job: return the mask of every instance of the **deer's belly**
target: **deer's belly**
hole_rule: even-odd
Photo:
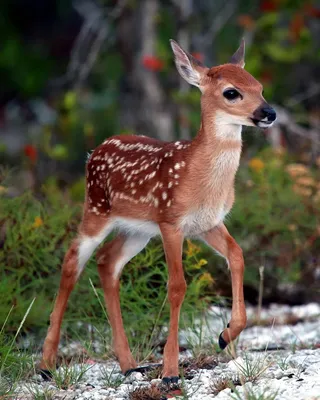
[[[203,207],[183,217],[180,223],[181,228],[186,236],[193,236],[209,230],[220,224],[224,219],[228,211],[221,207],[217,209],[210,207]]]

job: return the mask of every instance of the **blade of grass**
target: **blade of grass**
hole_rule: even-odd
[[[9,355],[16,340],[17,336],[18,336],[27,317],[36,299],[35,297],[31,302],[20,324],[16,333],[13,338],[4,358],[2,361],[0,371],[0,376],[2,375],[3,369],[5,365],[7,359]]]
[[[1,336],[8,320],[14,308],[14,305],[12,305],[12,306],[8,313],[2,326],[0,332],[0,336]]]
[[[151,348],[150,347],[151,345],[154,333],[160,319],[160,318],[168,297],[168,294],[166,294],[157,316],[155,323],[154,323],[152,331],[146,348],[150,348],[149,352],[146,356],[142,361],[143,362],[149,358],[153,351],[153,348]]]
[[[89,280],[89,281],[92,288],[96,297],[97,297],[99,303],[108,322],[110,325],[110,322],[107,314],[106,309],[103,303],[102,303],[98,293],[95,287],[94,286],[92,281],[90,277]]]

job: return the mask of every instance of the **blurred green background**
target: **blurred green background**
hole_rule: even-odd
[[[215,0],[129,0],[73,1],[7,0],[0,3],[1,50],[0,55],[0,158],[0,328],[13,304],[16,309],[5,326],[14,332],[32,298],[36,300],[24,326],[26,330],[37,332],[46,326],[59,280],[61,261],[79,222],[84,192],[84,167],[87,153],[107,137],[117,134],[137,133],[168,140],[194,138],[200,123],[200,92],[182,82],[174,66],[169,39],[174,38],[185,49],[209,66],[227,62],[237,48],[242,36],[247,41],[246,69],[263,83],[265,97],[278,111],[278,124],[266,131],[244,128],[242,163],[237,178],[237,194],[235,207],[227,220],[229,230],[243,248],[246,262],[245,295],[247,301],[256,305],[260,278],[259,267],[264,266],[264,303],[277,302],[296,304],[319,300],[320,258],[320,224],[319,217],[320,195],[319,171],[320,163],[320,46],[320,2],[291,0]],[[124,316],[133,333],[146,328],[132,314],[149,312],[149,322],[157,317],[166,293],[166,273],[161,246],[155,241],[125,269],[122,284]],[[232,296],[229,273],[223,261],[205,248],[188,242],[184,254],[187,277],[190,284],[185,311],[200,303],[204,305]],[[80,320],[96,322],[106,318],[89,282],[90,277],[101,299],[101,289],[93,259],[72,296],[66,321],[75,323]],[[150,322],[149,340],[154,340],[155,332]],[[168,315],[163,311],[160,321]]]

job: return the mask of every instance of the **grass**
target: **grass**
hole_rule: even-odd
[[[183,321],[183,329],[185,333],[187,344],[187,348],[191,351],[192,355],[195,359],[204,355],[209,356],[211,355],[214,356],[221,352],[218,343],[217,339],[220,332],[213,331],[210,325],[210,319],[208,319],[213,317],[209,316],[208,312],[206,310],[199,315],[201,315],[200,319],[198,316],[194,319],[190,321],[190,320]],[[221,315],[217,315],[215,316],[223,321],[222,326],[226,326],[227,324],[225,316]]]
[[[279,358],[277,361],[277,364],[281,370],[282,371],[283,371],[287,370],[290,366],[290,362],[288,360],[290,357],[290,355],[287,355],[287,356]]]
[[[242,381],[242,385],[245,382],[256,382],[263,374],[273,363],[273,361],[267,361],[267,356],[259,357],[255,360],[250,359],[248,353],[245,353],[243,359],[242,357],[243,362],[238,362],[235,358],[234,362],[239,372],[240,376],[240,381]]]
[[[233,386],[232,385],[232,390],[234,394],[230,396],[231,399],[236,400],[275,400],[277,396],[277,392],[272,391],[271,389],[267,388],[262,391],[261,391],[257,388],[255,391],[253,388],[243,387],[243,394],[242,394]]]
[[[31,397],[32,395],[32,400],[54,400],[56,392],[55,390],[37,385],[31,384],[25,386],[30,395]]]
[[[65,364],[59,368],[50,370],[51,376],[52,374],[52,379],[57,388],[65,390],[70,388],[76,384],[82,381],[85,374],[92,366],[84,363],[83,360],[76,360],[78,361],[72,360],[74,361],[68,364]]]
[[[12,395],[19,380],[28,377],[33,368],[33,361],[30,355],[18,349],[16,343],[18,337],[22,329],[24,323],[34,303],[35,299],[33,299],[29,305],[28,309],[26,310],[22,320],[19,325],[17,330],[13,337],[6,336],[6,326],[12,314],[14,308],[12,306],[8,313],[0,331],[0,399],[3,395],[4,398]]]
[[[226,377],[222,377],[211,383],[210,388],[211,393],[216,396],[219,393],[224,390],[228,388],[231,388],[231,384],[230,379]]]
[[[198,379],[198,382],[192,384],[192,385],[187,383],[186,380],[186,378],[183,373],[179,374],[181,375],[181,397],[183,400],[187,400],[193,396],[197,393],[201,386]],[[201,373],[200,373],[199,378],[200,380],[200,377]]]
[[[147,387],[138,388],[133,391],[129,393],[129,400],[161,400],[165,399],[161,391],[156,385],[151,385],[153,386]]]
[[[100,371],[101,377],[105,387],[107,388],[111,388],[116,389],[125,381],[126,377],[121,375],[122,374],[115,374],[115,371],[116,367],[113,367],[112,371],[105,366],[101,366]]]
[[[159,366],[159,367],[152,368],[152,369],[146,372],[146,376],[149,381],[152,381],[154,379],[161,379],[162,375],[162,367]]]

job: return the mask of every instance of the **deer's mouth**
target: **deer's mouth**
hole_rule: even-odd
[[[251,119],[255,126],[262,128],[267,128],[271,127],[274,123],[274,121],[270,121],[266,118],[265,118],[261,120],[253,118],[251,118]]]

